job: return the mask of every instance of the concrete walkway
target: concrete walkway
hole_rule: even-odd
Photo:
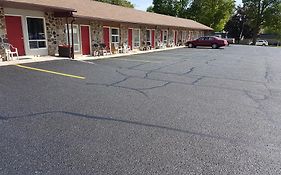
[[[13,65],[30,63],[39,62],[49,61],[60,60],[65,60],[70,58],[59,57],[51,56],[33,57],[35,56],[22,56],[24,57],[19,57],[19,60],[7,61],[0,61],[0,66],[4,66]],[[110,58],[127,56],[132,55],[148,53],[157,52],[168,50],[171,50],[180,48],[184,48],[184,46],[180,46],[178,47],[174,47],[162,49],[158,49],[145,51],[132,51],[128,53],[115,54],[102,56],[89,56],[75,55],[75,60],[94,60]]]

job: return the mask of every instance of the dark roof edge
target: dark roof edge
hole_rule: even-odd
[[[202,28],[186,27],[181,26],[167,25],[163,25],[148,23],[144,23],[140,22],[136,23],[131,22],[122,20],[109,19],[96,17],[89,16],[85,16],[79,15],[74,14],[74,17],[88,19],[93,19],[102,21],[113,22],[119,22],[126,23],[135,24],[152,25],[160,26],[169,27],[188,28],[187,29],[197,30],[212,31],[213,31],[213,29],[209,27],[204,25],[207,28]],[[194,22],[196,22],[195,20]]]

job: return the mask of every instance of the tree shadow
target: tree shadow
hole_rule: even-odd
[[[107,121],[111,122],[128,124],[133,125],[141,126],[151,128],[161,129],[164,130],[176,132],[187,134],[195,136],[204,137],[213,139],[226,141],[231,143],[235,143],[237,141],[225,137],[215,136],[208,134],[201,133],[187,130],[175,128],[153,124],[145,123],[134,121],[127,120],[114,118],[109,116],[99,116],[89,115],[71,112],[63,111],[46,111],[48,112],[37,113],[19,116],[10,117],[6,117],[0,116],[0,120],[7,120],[23,118],[42,117],[46,117],[43,115],[56,114],[65,114],[74,117],[79,117],[83,118],[96,120],[103,121]]]

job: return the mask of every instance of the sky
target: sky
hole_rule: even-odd
[[[151,5],[153,0],[130,0],[135,6],[135,8],[141,10],[145,11],[147,8],[148,7]],[[236,0],[236,4],[238,5],[242,3],[242,0]]]

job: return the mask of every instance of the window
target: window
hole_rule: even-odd
[[[119,43],[119,29],[113,28],[111,30],[111,42],[114,43]]]
[[[139,48],[140,46],[140,30],[138,29],[134,29],[133,32],[133,41],[134,43],[133,48]]]
[[[73,36],[74,48],[74,52],[80,52],[80,45],[79,34],[79,30],[78,25],[73,25]],[[70,44],[72,44],[72,36],[71,25],[69,25],[69,32],[70,40]],[[68,39],[66,34],[67,42],[68,44]],[[67,32],[67,29],[66,30]]]
[[[168,37],[168,31],[164,31],[163,34],[163,42],[166,43],[167,43]]]
[[[33,49],[46,48],[46,37],[45,30],[44,19],[42,18],[34,18],[28,17],[27,20],[28,35],[29,39],[29,45],[30,49]]]
[[[151,45],[151,30],[146,30],[146,37],[147,45]]]

